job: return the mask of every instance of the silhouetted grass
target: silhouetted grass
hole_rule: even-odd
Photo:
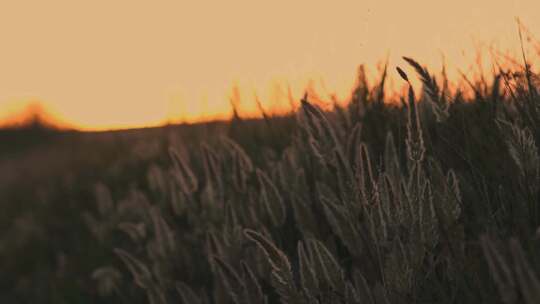
[[[471,88],[450,85],[445,75],[434,75],[414,59],[406,57],[400,66],[410,65],[416,76],[397,69],[408,92],[402,96],[385,94],[384,86],[390,70],[385,69],[374,86],[368,84],[363,67],[359,70],[358,81],[348,105],[322,109],[307,93],[298,112],[276,118],[265,112],[263,120],[246,120],[235,114],[233,121],[132,131],[89,134],[76,133],[40,147],[40,152],[21,152],[18,160],[4,162],[5,174],[13,174],[29,166],[38,172],[12,180],[13,189],[3,191],[4,211],[0,219],[0,301],[23,303],[238,303],[540,303],[539,271],[540,163],[537,144],[540,139],[540,104],[538,75],[529,64],[498,67],[492,79],[467,80]],[[424,87],[416,92],[408,82],[418,76]]]

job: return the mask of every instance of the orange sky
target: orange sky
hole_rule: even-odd
[[[230,114],[228,97],[234,84],[238,85],[242,91],[244,112],[254,109],[252,102],[255,90],[268,108],[283,106],[287,103],[276,88],[280,83],[283,89],[289,82],[297,98],[310,79],[319,83],[324,78],[324,86],[344,98],[350,91],[358,64],[364,63],[373,68],[389,51],[391,65],[402,64],[398,56],[408,55],[427,65],[440,68],[442,51],[450,68],[466,68],[474,54],[474,41],[495,45],[502,49],[516,49],[519,45],[514,17],[518,16],[534,34],[540,34],[540,0],[463,0],[444,1],[430,0],[358,0],[354,1],[278,0],[267,1],[227,0],[153,1],[131,0],[50,0],[46,1],[6,0],[0,2],[0,119],[18,112],[27,102],[41,102],[51,113],[82,129],[101,129],[134,127],[160,124],[171,118],[188,120]]]

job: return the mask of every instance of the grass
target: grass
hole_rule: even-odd
[[[540,303],[539,262],[539,181],[540,100],[537,74],[529,64],[498,67],[490,82],[483,77],[465,83],[473,88],[449,85],[445,75],[435,76],[413,58],[404,57],[403,65],[411,66],[416,75],[397,70],[408,90],[405,96],[385,96],[384,85],[389,72],[386,68],[375,85],[369,86],[362,68],[350,103],[325,110],[306,93],[297,112],[276,118],[265,112],[264,120],[244,120],[237,114],[231,122],[103,134],[74,135],[43,149],[52,149],[66,161],[58,167],[46,168],[51,154],[19,160],[41,172],[31,184],[21,179],[15,190],[3,192],[5,210],[0,237],[1,301],[23,303],[239,303]],[[424,86],[417,92],[408,82],[417,76]],[[22,167],[11,165],[13,172]]]

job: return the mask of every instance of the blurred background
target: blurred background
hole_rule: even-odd
[[[80,3],[66,0],[38,1],[3,1],[0,5],[0,33],[2,48],[0,59],[0,122],[15,122],[27,109],[28,105],[39,104],[49,119],[61,125],[83,130],[98,130],[154,126],[167,122],[194,121],[231,117],[230,99],[234,87],[239,88],[241,114],[259,115],[253,98],[256,93],[267,110],[277,112],[288,110],[287,92],[289,87],[295,97],[299,98],[306,86],[316,87],[321,94],[335,94],[342,102],[348,98],[353,87],[358,65],[365,64],[371,68],[371,77],[378,75],[376,67],[387,59],[394,66],[401,56],[412,56],[434,70],[440,70],[444,62],[450,67],[447,72],[451,78],[458,78],[457,66],[469,74],[480,53],[486,69],[491,72],[492,51],[516,54],[519,50],[516,17],[532,32],[540,28],[540,21],[537,17],[540,5],[536,0],[429,1],[425,0],[397,1],[386,0],[294,1],[249,1],[245,0],[219,1],[95,1]]]

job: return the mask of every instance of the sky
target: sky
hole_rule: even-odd
[[[540,35],[540,0],[407,0],[358,0],[354,1],[280,0],[264,1],[248,0],[147,0],[78,0],[1,0],[0,7],[0,120],[7,120],[30,104],[38,104],[58,120],[82,130],[97,130],[152,126],[169,121],[194,121],[228,116],[231,112],[229,101],[233,87],[238,87],[241,93],[241,112],[247,115],[255,113],[254,96],[258,96],[267,110],[277,110],[287,107],[286,96],[287,86],[291,87],[294,97],[298,98],[309,83],[344,100],[350,93],[358,66],[363,63],[375,74],[377,65],[388,56],[391,66],[404,65],[399,56],[410,56],[431,68],[440,69],[443,53],[449,69],[466,68],[471,61],[479,45],[515,50],[520,47],[515,18],[519,17],[531,33]]]

